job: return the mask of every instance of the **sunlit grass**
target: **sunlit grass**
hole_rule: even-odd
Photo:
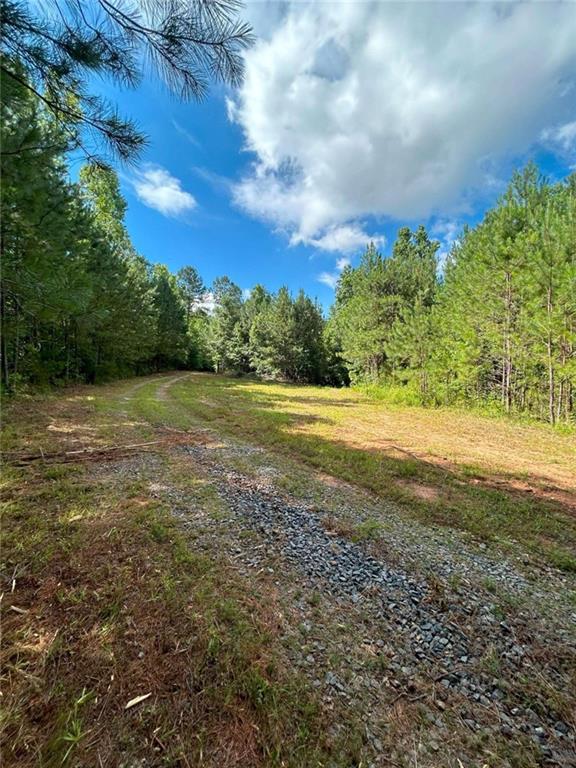
[[[450,409],[427,410],[413,407],[390,406],[352,389],[336,389],[255,382],[194,374],[187,380],[173,384],[169,401],[158,403],[143,388],[138,394],[133,408],[145,419],[185,428],[202,423],[290,454],[314,467],[365,488],[399,505],[404,512],[422,521],[456,527],[481,538],[509,546],[517,542],[537,556],[564,570],[576,570],[576,525],[567,505],[576,502],[573,465],[576,452],[575,437],[542,425],[532,425]]]
[[[329,759],[323,739],[324,724],[313,693],[297,670],[287,669],[276,641],[276,609],[265,584],[248,584],[228,567],[225,553],[198,553],[165,504],[149,492],[150,481],[169,483],[173,493],[181,492],[206,515],[222,514],[222,502],[212,486],[174,458],[170,463],[157,456],[162,468],[148,479],[119,474],[107,464],[46,464],[41,460],[23,468],[7,467],[4,476],[3,558],[9,601],[24,612],[9,611],[3,617],[5,664],[4,710],[0,723],[7,761],[24,766],[98,765],[139,764],[159,743],[165,765],[216,765],[209,755],[243,755],[248,766],[317,766]],[[11,446],[16,451],[65,449],[90,435],[85,445],[135,443],[174,418],[174,425],[183,428],[180,406],[155,401],[147,384],[135,400],[127,400],[132,384],[124,383],[92,390],[91,399],[53,397],[36,410],[15,408]],[[344,743],[330,757],[335,767],[356,759]],[[124,707],[134,694],[152,693],[143,704],[126,714]],[[76,427],[55,434],[46,428],[55,421]],[[134,419],[137,414],[148,415],[150,424]],[[182,729],[182,722],[194,722],[194,728]],[[40,649],[38,637],[49,638]]]

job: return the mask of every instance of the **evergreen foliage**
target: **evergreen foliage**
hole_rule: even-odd
[[[77,183],[70,180],[66,159],[79,129],[72,121],[65,122],[31,86],[27,69],[12,58],[10,74],[3,70],[1,112],[2,177],[1,374],[3,387],[12,388],[20,382],[53,383],[96,380],[178,367],[321,384],[375,383],[400,388],[410,401],[425,404],[491,404],[507,412],[525,412],[554,423],[573,419],[576,378],[576,174],[554,185],[546,182],[532,165],[515,174],[505,194],[477,226],[464,230],[440,270],[437,261],[438,243],[430,239],[424,227],[400,229],[389,258],[369,244],[357,267],[342,270],[328,322],[317,303],[301,292],[294,298],[285,286],[274,294],[257,284],[247,297],[228,277],[220,277],[207,289],[194,266],[185,266],[174,276],[165,266],[149,264],[133,247],[124,223],[126,207],[115,172],[94,163],[81,169]]]
[[[477,227],[465,230],[449,256],[440,279],[436,262],[437,243],[431,242],[422,226],[414,233],[401,228],[390,259],[384,259],[371,244],[358,267],[342,272],[329,322],[330,335],[337,340],[353,381],[399,386],[423,404],[495,403],[505,411],[527,412],[553,422],[574,418],[574,390],[576,383],[576,174],[557,184],[547,184],[532,165],[515,174],[505,194]]]
[[[243,75],[242,51],[253,42],[251,27],[237,18],[241,5],[237,0],[188,0],[182,3],[171,0],[139,0],[129,3],[118,0],[52,0],[48,3],[29,3],[18,0],[0,0],[2,35],[0,67],[8,87],[23,89],[34,95],[66,133],[70,146],[81,150],[92,160],[97,160],[96,153],[103,142],[113,154],[125,160],[133,159],[145,144],[146,138],[132,121],[122,118],[114,105],[88,91],[85,83],[96,75],[127,87],[135,87],[150,68],[181,98],[203,98],[212,79],[235,86],[241,82]],[[27,153],[36,144],[24,141],[10,151]]]

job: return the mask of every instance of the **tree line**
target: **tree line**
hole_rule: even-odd
[[[422,404],[495,404],[505,412],[526,412],[553,422],[574,419],[576,366],[576,174],[559,183],[546,183],[533,165],[515,174],[505,194],[477,226],[464,230],[442,266],[437,263],[439,246],[422,227],[400,229],[388,258],[369,245],[356,268],[348,267],[340,275],[334,303],[326,320],[319,305],[302,291],[294,298],[285,287],[273,294],[258,284],[247,296],[225,276],[207,288],[192,265],[172,274],[164,265],[153,265],[136,252],[123,222],[126,208],[114,170],[84,150],[88,110],[81,110],[82,72],[121,69],[121,48],[107,47],[104,31],[88,32],[81,26],[58,29],[35,22],[18,4],[2,1],[2,10],[11,34],[1,54],[1,144],[2,182],[0,318],[2,323],[1,376],[3,387],[13,388],[22,381],[36,383],[88,382],[173,368],[188,368],[332,385],[374,384],[400,391],[402,399]],[[222,33],[231,45],[221,76],[233,80],[240,72],[233,32],[225,17]],[[207,48],[220,48],[214,20],[205,21]],[[72,181],[68,163],[80,153],[89,161]],[[127,127],[116,136],[130,157]],[[114,133],[114,120],[93,130]],[[185,40],[188,16],[179,32]]]
[[[22,381],[41,383],[93,382],[116,377],[175,368],[213,369],[229,373],[255,373],[266,376],[321,383],[329,380],[322,313],[319,306],[302,292],[294,299],[284,287],[274,295],[257,285],[248,299],[227,277],[218,278],[208,290],[193,266],[186,266],[173,275],[164,265],[152,265],[135,250],[124,223],[126,207],[115,171],[99,164],[84,164],[75,182],[71,180],[67,163],[69,144],[65,129],[31,90],[12,78],[3,78],[2,87],[2,263],[0,312],[2,323],[2,383],[10,388]]]
[[[370,245],[357,268],[343,271],[327,327],[348,366],[352,382],[372,382],[401,388],[403,395],[420,404],[496,404],[505,412],[526,412],[554,422],[573,419],[576,381],[576,173],[559,183],[547,183],[532,164],[521,172],[516,172],[501,199],[476,227],[464,229],[440,271],[437,264],[438,243],[430,240],[424,228],[400,230],[390,258],[385,258]]]
[[[347,372],[341,358],[329,339],[321,307],[301,290],[294,299],[285,286],[273,295],[260,285],[256,285],[245,299],[239,287],[226,278],[215,280],[212,294],[215,302],[214,312],[206,323],[206,340],[207,358],[216,372],[253,373],[263,377],[299,382],[340,385],[348,382]]]
[[[526,412],[553,422],[573,419],[576,376],[576,174],[557,184],[546,183],[533,165],[515,174],[505,194],[476,227],[464,230],[440,269],[438,262],[439,242],[431,239],[424,227],[400,229],[388,258],[369,245],[356,268],[345,267],[327,320],[318,304],[302,291],[294,298],[285,287],[273,294],[258,284],[247,295],[226,276],[206,287],[193,265],[172,274],[164,265],[152,265],[134,249],[124,223],[126,206],[114,171],[99,164],[86,164],[72,182],[67,163],[69,145],[65,130],[35,94],[12,80],[2,82],[2,286],[0,309],[2,324],[2,383],[7,388],[26,380],[35,383],[89,382],[175,368],[187,368],[331,385],[372,384],[399,389],[404,400],[422,404],[496,404],[504,411]]]

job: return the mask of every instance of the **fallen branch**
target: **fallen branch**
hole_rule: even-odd
[[[41,450],[39,454],[23,454],[9,455],[5,457],[6,461],[16,466],[28,466],[39,461],[46,463],[65,463],[96,459],[114,458],[119,454],[145,450],[153,446],[178,442],[174,435],[158,440],[135,444],[109,446],[95,449],[90,447],[72,451],[61,451],[46,453]]]
[[[401,699],[404,698],[410,703],[418,701],[428,697],[429,693],[424,693],[414,696],[410,696],[408,691],[402,691],[390,702],[389,706],[391,707]]]

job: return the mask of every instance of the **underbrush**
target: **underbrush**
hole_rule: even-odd
[[[560,421],[552,427],[546,419],[540,418],[527,411],[514,410],[507,413],[498,399],[485,400],[478,399],[474,400],[459,397],[447,402],[432,395],[428,399],[423,399],[419,389],[413,385],[384,384],[362,384],[358,383],[351,388],[356,391],[376,402],[392,406],[430,409],[469,415],[472,418],[476,416],[488,418],[553,430],[561,434],[574,434],[576,430],[576,419],[572,422]]]

